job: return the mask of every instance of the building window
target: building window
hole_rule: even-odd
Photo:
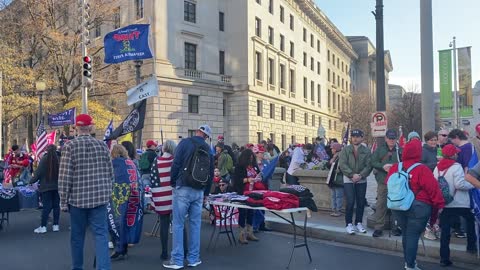
[[[223,33],[224,29],[224,12],[219,12],[219,31],[222,31]]]
[[[274,29],[272,27],[268,27],[268,40],[269,44],[274,45]]]
[[[263,116],[263,102],[261,100],[257,100],[257,116]]]
[[[308,125],[308,113],[304,113],[304,124],[307,125]]]
[[[312,115],[312,126],[315,126],[315,115]]]
[[[291,138],[291,144],[295,144],[296,143],[296,139],[295,135],[292,135]]]
[[[193,113],[198,114],[199,112],[199,96],[193,95],[188,95],[188,111],[189,113]]]
[[[329,118],[328,124],[329,122],[329,128],[331,131],[332,127],[332,122]]]
[[[187,21],[192,23],[196,23],[196,4],[192,2],[188,1],[184,1],[184,21]]]
[[[345,99],[346,98],[342,97],[342,104],[341,102],[342,106],[343,111],[345,111]]]
[[[337,123],[335,119],[334,122],[334,130],[337,130],[337,124],[336,126]]]
[[[185,69],[197,70],[196,69],[196,53],[197,45],[195,44],[189,43],[185,43]]]
[[[227,108],[227,103],[226,99],[223,99],[222,108],[222,113],[223,111],[222,115],[225,116],[226,116]]]
[[[294,46],[294,42],[291,41],[290,44],[290,57],[294,57],[294,53],[295,49]]]
[[[303,52],[303,64],[306,68],[308,64],[307,63],[307,56],[306,52]]]
[[[328,69],[327,72],[327,77],[329,83],[331,80],[330,73],[330,69]]]
[[[283,24],[284,22],[284,7],[282,6],[280,6],[280,20]]]
[[[121,23],[120,18],[120,7],[119,7],[114,10],[113,19],[113,20],[114,26],[113,24],[114,29],[120,28]]]
[[[317,40],[317,52],[320,53],[320,47],[321,45],[320,40]]]
[[[268,60],[268,83],[272,85],[276,84],[275,83],[275,76],[274,78],[275,70],[275,63],[274,59],[270,58]]]
[[[332,62],[334,66],[335,64],[335,54],[332,53]]]
[[[331,93],[333,94],[332,99],[332,105],[334,106],[332,106],[335,111],[336,107],[336,93],[335,92]]]
[[[331,108],[331,91],[329,88],[328,93],[327,100],[327,104],[328,108]]]
[[[255,54],[255,78],[258,80],[262,80],[262,55],[261,53],[257,51]]]
[[[306,28],[303,28],[303,41],[306,42],[307,42],[307,32]]]
[[[286,136],[287,135],[283,134],[281,136],[281,143],[282,151],[286,149]]]
[[[321,63],[319,62],[317,62],[317,74],[319,74],[320,76],[321,72]]]
[[[311,100],[313,104],[315,100],[315,84],[313,80],[311,82]]]
[[[220,74],[224,75],[225,73],[225,52],[223,51],[219,51],[219,74]]]
[[[275,134],[274,133],[270,133],[270,139],[272,143],[275,143]]]
[[[273,0],[269,0],[269,5],[268,10],[269,8],[269,13],[274,14],[274,5]]]
[[[280,50],[283,52],[285,52],[285,39],[283,35],[280,35]]]
[[[261,5],[261,0],[256,0],[257,3]]]
[[[336,82],[336,75],[334,71],[333,73],[333,83],[335,86]]]
[[[194,129],[190,129],[187,131],[188,137],[192,137],[195,136],[196,132],[196,130]]]
[[[284,121],[286,120],[286,110],[285,106],[281,106],[281,120]]]
[[[337,77],[337,86],[340,87],[340,78],[338,74]]]
[[[293,32],[294,28],[294,16],[292,15],[290,15],[290,30],[292,30]]]
[[[337,68],[340,69],[340,65],[339,62],[340,64],[339,57],[337,57],[337,58]]]
[[[327,53],[327,61],[330,62],[330,50],[328,50]]]
[[[313,49],[314,47],[314,36],[312,33],[310,36],[310,44]]]
[[[291,122],[294,123],[295,123],[295,109],[291,109]]]
[[[255,18],[255,32],[256,36],[261,37],[261,20],[259,18]]]
[[[281,89],[285,89],[285,66],[284,64],[280,64],[280,73],[279,71],[280,79],[280,87]]]
[[[295,70],[291,69],[290,68],[289,77],[290,89],[289,87],[290,92],[295,92]]]
[[[310,66],[311,70],[314,71],[315,70],[314,59],[315,58],[311,57]]]
[[[309,97],[306,95],[308,95],[307,91],[308,93],[307,86],[308,88],[307,83],[307,79],[305,76],[303,79],[303,95],[305,100]]]
[[[136,19],[142,19],[144,16],[144,1],[142,0],[135,0],[135,5]]]
[[[321,106],[321,85],[319,84],[317,84],[317,100],[318,106]]]
[[[340,105],[341,105],[340,102],[340,95],[337,95],[337,107],[339,111],[341,110]]]
[[[263,139],[263,133],[261,132],[257,132],[257,143],[260,144]]]
[[[275,104],[271,103],[270,106],[270,118],[273,119],[275,118]]]

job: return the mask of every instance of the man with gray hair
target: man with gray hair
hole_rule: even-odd
[[[70,239],[71,245],[72,269],[83,269],[85,233],[88,225],[95,238],[95,246],[97,265],[97,269],[106,270],[111,268],[108,243],[107,205],[112,194],[112,186],[114,177],[112,164],[108,147],[103,141],[96,139],[90,135],[93,129],[94,122],[91,116],[87,114],[81,114],[76,117],[76,124],[78,136],[64,145],[61,155],[58,186],[61,209],[70,212],[71,234]]]

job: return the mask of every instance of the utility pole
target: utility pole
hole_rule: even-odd
[[[435,129],[434,92],[433,49],[432,11],[432,0],[420,0],[420,29],[421,51],[421,90],[422,112],[422,131],[427,131]]]
[[[136,60],[134,61],[135,65],[136,77],[136,85],[139,85],[141,82],[141,67],[143,63],[143,61],[141,60]],[[134,133],[132,137],[133,137],[134,145],[136,145],[137,149],[141,149],[142,147],[142,129]],[[140,102],[136,102],[138,103],[134,104],[134,108],[138,107],[140,104]]]
[[[383,16],[383,0],[376,0],[376,7],[375,12],[371,12],[374,14],[376,21],[376,110],[380,112],[386,111],[386,84],[385,80],[384,51],[384,39]],[[380,146],[385,142],[383,137],[377,137],[377,145]]]
[[[454,98],[453,102],[454,110],[454,128],[459,128],[460,126],[459,107],[457,86],[458,88],[457,81],[457,54],[456,41],[456,37],[453,37],[453,39],[449,46],[453,48],[453,90]]]
[[[1,70],[0,73],[0,157],[3,157],[3,149],[4,145],[3,140],[3,90],[2,86],[3,88],[2,82],[3,84],[3,75]]]

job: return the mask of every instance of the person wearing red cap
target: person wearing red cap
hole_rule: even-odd
[[[98,269],[111,269],[111,265],[108,246],[108,241],[107,206],[112,194],[112,186],[114,177],[113,168],[110,156],[110,152],[104,141],[98,140],[90,135],[93,129],[94,122],[91,116],[87,114],[81,114],[76,117],[76,124],[78,136],[65,144],[61,153],[58,187],[60,198],[61,210],[70,212],[72,269],[83,269],[83,258],[85,235],[88,226],[94,236],[97,265]]]
[[[391,210],[398,223],[402,231],[402,242],[404,254],[405,265],[405,269],[410,270],[419,269],[416,263],[416,259],[418,247],[418,242],[423,231],[431,214],[432,207],[439,209],[443,208],[445,204],[439,185],[432,172],[426,165],[420,164],[411,171],[409,182],[410,188],[416,197],[409,210],[405,211]],[[420,140],[411,140],[405,145],[402,155],[402,167],[406,170],[411,166],[420,162],[422,153],[422,144]],[[386,178],[386,185],[391,175],[397,173],[399,164],[397,163],[392,165]]]
[[[440,215],[441,232],[440,241],[440,264],[443,266],[448,266],[452,265],[450,258],[450,251],[449,247],[452,225],[452,221],[461,217],[465,218],[466,222],[467,240],[467,250],[470,251],[475,252],[476,248],[475,243],[475,232],[474,217],[470,209],[470,203],[469,190],[475,188],[465,180],[464,170],[460,164],[455,161],[459,152],[460,154],[460,149],[451,144],[444,147],[442,150],[443,159],[438,164],[434,171],[434,175],[438,180],[442,175],[448,184],[448,191],[452,201],[445,205],[445,207]]]
[[[151,178],[150,176],[151,172],[152,165],[154,161],[157,156],[157,146],[158,146],[157,142],[156,142],[152,140],[147,140],[146,145],[147,148],[145,152],[141,155],[139,163],[139,168],[142,180],[144,187],[150,186]],[[147,213],[147,207],[146,207],[150,202],[150,200],[145,200],[145,210]]]
[[[224,137],[223,135],[219,135],[217,138],[217,145],[221,147],[222,149],[227,151],[228,155],[232,158],[232,161],[235,160],[235,156],[232,147],[226,144],[225,145]]]

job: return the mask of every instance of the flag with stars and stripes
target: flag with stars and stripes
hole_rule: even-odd
[[[47,133],[44,124],[42,119],[37,129],[36,136],[37,137],[36,142],[36,151],[35,155],[37,159],[40,159],[48,144],[47,139]]]

